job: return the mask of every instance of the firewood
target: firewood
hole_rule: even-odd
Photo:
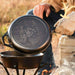
[[[75,30],[75,12],[73,12],[68,15],[66,16],[70,18],[63,18],[58,20],[55,25],[56,28],[55,31],[56,32],[61,34],[70,35],[74,34]]]

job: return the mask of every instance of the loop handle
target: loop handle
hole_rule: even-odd
[[[2,40],[4,45],[12,48],[12,46],[10,44],[6,44],[5,41],[5,37],[8,37],[8,32],[7,32],[2,36]]]

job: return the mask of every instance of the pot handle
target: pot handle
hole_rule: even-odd
[[[12,48],[13,47],[9,44],[6,44],[4,38],[7,37],[8,37],[8,32],[7,32],[2,36],[2,40],[4,45]]]

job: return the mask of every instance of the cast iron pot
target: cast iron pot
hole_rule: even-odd
[[[32,55],[28,54],[30,55],[26,54],[21,54],[20,52],[14,51],[5,51],[7,52],[2,52],[0,53],[2,61],[4,66],[8,68],[11,68],[16,69],[14,68],[23,69],[30,69],[39,67],[40,64],[43,56],[45,54],[41,53],[34,55]]]
[[[11,47],[15,48],[14,49],[24,53],[31,54],[31,53],[34,54],[40,53],[46,50],[46,49],[49,45],[51,40],[51,33],[49,25],[42,19],[36,16],[26,15],[24,16],[22,16],[13,21],[8,29],[8,30],[4,35],[2,38],[3,40],[4,45]],[[9,41],[9,44],[6,44],[4,39],[5,37],[6,36],[7,36]]]

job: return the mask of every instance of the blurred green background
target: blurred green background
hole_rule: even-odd
[[[41,2],[41,0],[0,0],[0,41],[2,36],[5,32],[6,32],[8,28],[12,21],[16,19],[16,18],[20,16],[25,15],[28,10],[33,8],[33,7]]]

